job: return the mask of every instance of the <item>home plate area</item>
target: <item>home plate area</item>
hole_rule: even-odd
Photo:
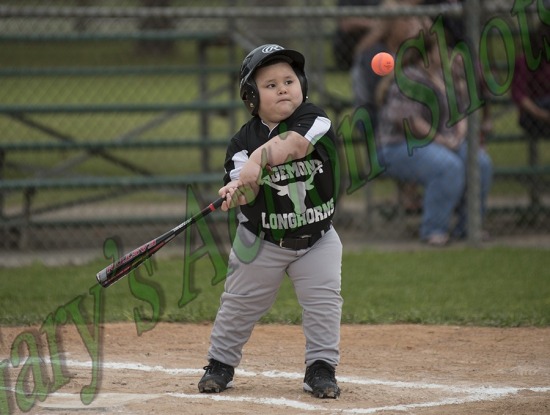
[[[86,407],[90,410],[142,413],[144,406],[152,408],[173,408],[174,413],[217,413],[220,404],[227,404],[227,413],[323,413],[366,414],[400,412],[418,413],[419,409],[437,408],[487,402],[523,395],[549,394],[550,387],[535,387],[531,388],[476,386],[456,386],[419,382],[389,381],[356,377],[340,376],[338,380],[342,388],[353,399],[346,399],[345,395],[339,400],[318,400],[305,394],[297,394],[295,390],[303,377],[301,373],[281,372],[275,371],[258,373],[245,370],[237,370],[236,375],[242,379],[241,383],[221,394],[206,394],[175,392],[153,393],[100,392],[91,404],[84,406],[79,394],[61,393],[53,393],[46,402],[39,404],[41,408],[61,411],[82,409]],[[115,376],[119,378],[118,384],[126,386],[132,383],[139,385],[139,378],[163,378],[162,383],[167,385],[171,378],[177,377],[188,380],[190,386],[194,384],[193,378],[199,378],[203,372],[195,369],[169,369],[162,367],[150,367],[139,364],[110,362],[104,362],[103,373],[112,372],[108,377]],[[90,367],[90,362],[66,361],[70,367]],[[376,405],[379,401],[386,404],[381,406]],[[364,396],[364,402],[360,402],[360,396]],[[288,397],[281,397],[284,392]]]
[[[361,325],[342,325],[341,362],[336,375],[342,392],[340,399],[318,399],[302,391],[304,342],[301,326],[273,325],[258,325],[244,351],[241,365],[236,369],[234,387],[220,394],[198,394],[197,383],[202,375],[211,324],[159,323],[151,330],[139,335],[131,322],[103,325],[101,360],[95,366],[98,380],[92,402],[84,405],[81,392],[93,382],[92,371],[94,366],[86,349],[78,344],[78,331],[68,328],[62,333],[64,373],[70,378],[70,382],[36,403],[29,413],[46,414],[103,413],[143,414],[401,414],[550,414],[550,328],[490,328],[402,325],[377,326]],[[8,373],[13,388],[20,368],[12,368]],[[4,346],[16,332],[3,328]],[[18,413],[16,399],[11,404]]]

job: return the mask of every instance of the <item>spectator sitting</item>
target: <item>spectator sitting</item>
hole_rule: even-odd
[[[403,75],[417,83],[429,87],[437,97],[440,114],[439,125],[432,125],[432,114],[427,106],[418,101],[409,98],[402,93],[393,77],[386,77],[380,84],[377,93],[380,107],[377,137],[378,141],[380,158],[386,170],[386,174],[401,181],[413,181],[423,187],[423,210],[420,231],[420,239],[431,245],[442,246],[448,244],[454,211],[458,213],[458,220],[452,231],[452,237],[461,238],[466,237],[466,197],[467,145],[466,135],[468,119],[464,118],[451,127],[446,124],[450,120],[445,84],[438,49],[432,41],[432,37],[425,36],[430,64],[425,67],[419,52],[408,51],[402,59]],[[492,162],[485,150],[480,148],[478,158],[480,171],[481,207],[483,215],[492,179]],[[410,156],[404,128],[405,119],[416,137],[426,137],[431,127],[436,129],[435,138],[427,145],[415,148]],[[468,101],[466,82],[462,73],[458,69],[463,65],[454,65],[453,69],[460,111],[465,112],[464,108]]]
[[[512,98],[519,109],[519,122],[522,128],[528,133],[534,137],[550,137],[550,63],[547,56],[543,55],[537,67],[533,70],[529,68],[524,55],[516,57],[514,77],[512,81]],[[544,39],[550,42],[550,26],[540,23],[532,38],[533,52],[534,57],[540,56],[545,52]]]
[[[378,52],[387,52],[395,55],[401,43],[410,38],[417,36],[422,29],[427,30],[431,24],[431,19],[411,16],[400,16],[391,18],[377,20],[376,24],[368,34],[363,37],[357,48],[357,57],[351,70],[351,79],[354,98],[354,106],[365,108],[369,114],[372,127],[376,131],[377,118],[376,114],[377,108],[374,92],[381,78],[372,71],[370,62]],[[402,201],[406,212],[411,213],[421,212],[421,199],[416,185],[410,181],[399,183],[399,189]],[[383,0],[380,6],[389,8],[404,4],[413,6],[421,3],[421,0],[406,0],[399,3],[393,0]]]

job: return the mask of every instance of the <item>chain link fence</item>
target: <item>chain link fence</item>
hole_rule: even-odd
[[[423,205],[408,205],[402,186],[390,179],[369,176],[369,143],[362,137],[347,140],[342,126],[355,114],[350,68],[339,64],[335,52],[346,52],[344,44],[334,48],[339,23],[343,18],[369,16],[378,22],[400,16],[431,16],[465,21],[471,12],[458,2],[433,2],[421,6],[343,5],[334,0],[204,1],[154,0],[112,2],[95,0],[41,2],[16,0],[0,2],[0,194],[0,249],[36,251],[46,249],[100,248],[106,238],[117,236],[125,246],[133,248],[185,219],[192,200],[204,205],[214,198],[222,180],[225,147],[230,137],[249,117],[238,95],[238,72],[243,56],[258,44],[274,42],[305,52],[311,100],[323,105],[332,118],[342,144],[342,192],[340,209],[335,218],[341,232],[358,232],[368,239],[417,238]],[[479,60],[490,66],[499,93],[489,95],[483,106],[489,108],[493,127],[482,140],[494,160],[495,174],[484,227],[494,235],[524,235],[549,231],[548,192],[550,157],[547,131],[536,135],[520,126],[518,109],[512,98],[509,78],[514,75],[508,56],[520,54],[523,13],[512,10],[513,2],[482,2],[478,45],[489,44],[488,53]],[[538,16],[535,1],[525,15],[529,30],[536,28]],[[224,214],[211,216],[220,226],[220,232],[227,232]]]

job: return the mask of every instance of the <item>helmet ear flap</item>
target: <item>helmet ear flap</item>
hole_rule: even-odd
[[[248,110],[253,116],[258,113],[259,101],[259,96],[256,84],[253,80],[250,79],[243,85],[241,97],[245,104]]]
[[[308,83],[307,78],[303,72],[298,68],[294,68],[296,74],[301,86],[303,98],[303,102],[307,101]]]

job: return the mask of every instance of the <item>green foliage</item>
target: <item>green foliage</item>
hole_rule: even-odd
[[[426,250],[414,252],[374,252],[346,253],[343,260],[342,293],[344,300],[343,323],[378,324],[405,323],[470,325],[511,327],[518,326],[547,326],[550,322],[550,289],[546,249],[516,249],[495,247],[486,249],[461,248],[442,250]],[[152,276],[148,275],[144,266],[139,268],[138,279],[154,287],[156,294],[148,300],[141,300],[131,294],[130,278],[125,278],[104,291],[106,321],[133,321],[136,309],[145,321],[153,317],[153,303],[159,307],[159,318],[164,321],[201,322],[214,320],[224,282],[212,286],[213,268],[206,256],[197,262],[193,275],[186,279],[183,273],[183,258],[155,260]],[[86,296],[85,306],[90,309],[92,298],[88,292],[95,283],[95,273],[108,264],[103,260],[80,266],[49,267],[39,264],[11,269],[0,269],[0,324],[9,325],[40,323],[59,307],[82,295]],[[301,311],[289,279],[285,279],[275,304],[262,320],[263,323],[281,323],[298,324],[301,320]],[[195,299],[182,307],[177,306],[183,295],[184,280],[190,283],[190,292],[197,294]]]

